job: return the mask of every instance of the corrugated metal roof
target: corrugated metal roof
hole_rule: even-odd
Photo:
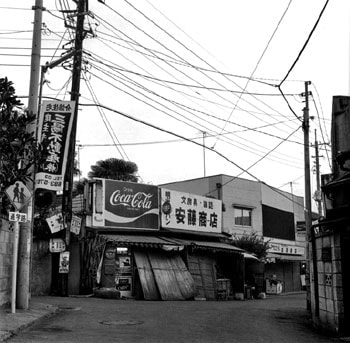
[[[220,242],[215,242],[199,241],[195,241],[191,240],[192,244],[200,248],[207,248],[211,249],[222,250],[240,253],[243,253],[244,251],[243,249],[233,246],[232,245]]]
[[[190,239],[186,240],[177,238],[171,238],[171,239],[179,244],[185,245],[186,246],[190,245],[196,248],[208,249],[221,250],[240,253],[246,252],[243,249],[236,247],[226,243],[219,242],[203,241],[199,241]]]
[[[180,244],[167,238],[168,239],[163,239],[159,237],[155,236],[137,235],[133,235],[111,234],[102,234],[102,236],[106,238],[109,241],[125,245],[147,246],[150,247],[160,247],[164,245],[170,245],[179,246]]]

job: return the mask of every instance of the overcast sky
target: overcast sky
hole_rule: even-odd
[[[281,86],[292,111],[276,86],[286,77],[314,26],[326,1],[322,0],[266,0],[170,1],[150,0],[106,1],[89,0],[91,14],[86,23],[94,35],[88,35],[84,42],[84,66],[77,134],[80,166],[84,177],[97,160],[113,157],[134,161],[139,167],[140,182],[158,184],[219,174],[224,174],[262,181],[287,191],[291,190],[290,182],[296,194],[303,195],[303,133],[301,128],[304,82],[311,81],[310,115],[315,117],[310,129],[310,141],[315,142],[315,128],[322,148],[326,150],[330,137],[332,95],[349,95],[349,24],[350,2],[346,0],[330,1],[317,27],[299,59]],[[19,97],[28,95],[31,39],[34,0],[1,0],[0,7],[2,18],[0,25],[0,75],[13,80]],[[54,60],[71,47],[72,31],[65,29],[60,8],[76,8],[73,1],[44,1],[44,6],[49,10],[44,13],[42,64]],[[63,67],[57,67],[47,73],[43,93],[45,97],[69,100],[70,80],[70,62]],[[321,150],[321,173],[329,173],[330,153]],[[102,107],[85,106],[98,102]],[[314,191],[315,177],[312,173],[313,186]]]

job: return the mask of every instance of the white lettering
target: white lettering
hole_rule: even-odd
[[[122,205],[134,208],[150,209],[152,205],[152,201],[151,199],[153,195],[149,193],[147,194],[143,192],[138,192],[135,194],[122,194],[121,195],[120,190],[115,190],[112,194],[110,198],[110,204],[114,206],[121,205]]]

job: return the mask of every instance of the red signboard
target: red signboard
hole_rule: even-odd
[[[103,194],[104,202],[101,219],[94,223],[95,225],[107,227],[126,228],[149,229],[159,229],[159,214],[158,191],[158,187],[149,185],[111,180],[103,180]]]

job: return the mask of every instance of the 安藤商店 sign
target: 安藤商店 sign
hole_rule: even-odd
[[[204,232],[211,232],[220,233],[222,224],[222,202],[219,200],[182,192],[161,188],[161,228],[168,228],[190,230]]]
[[[75,102],[71,101],[43,101],[40,117],[39,128],[39,134],[38,136],[44,152],[46,153],[44,161],[38,166],[38,170],[35,177],[35,187],[56,191],[63,191],[64,175],[67,162],[67,158],[69,146],[69,139],[71,132],[75,106]]]

